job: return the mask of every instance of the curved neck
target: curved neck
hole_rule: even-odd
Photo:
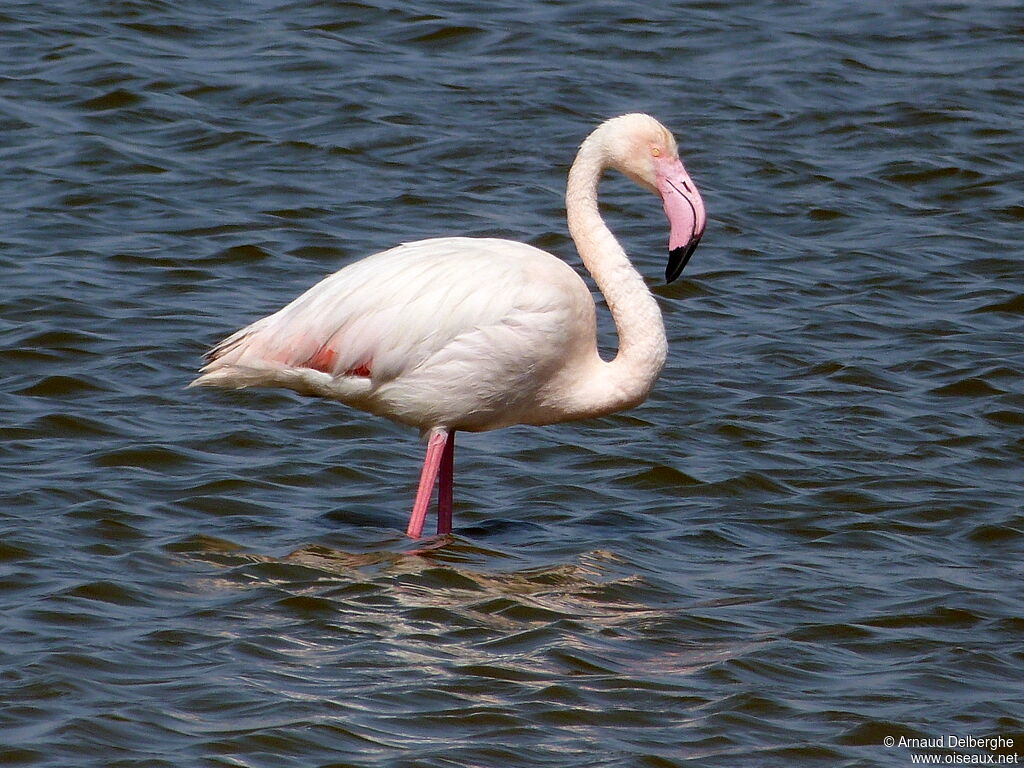
[[[598,383],[605,405],[601,412],[609,412],[634,405],[645,399],[665,363],[667,344],[662,316],[657,302],[600,215],[597,202],[598,184],[607,163],[597,143],[590,140],[584,142],[569,172],[566,197],[568,227],[584,265],[588,269],[607,303],[616,326],[620,348],[613,361],[601,364],[602,374]]]

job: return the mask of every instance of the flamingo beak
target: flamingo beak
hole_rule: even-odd
[[[706,225],[706,213],[701,196],[694,183],[678,158],[659,158],[656,162],[656,187],[662,199],[663,205],[670,224],[669,258],[666,270],[666,282],[670,283],[679,277],[700,241]]]

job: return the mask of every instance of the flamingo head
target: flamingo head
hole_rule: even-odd
[[[706,225],[706,212],[700,193],[679,158],[677,146],[673,136],[661,123],[646,114],[628,114],[606,121],[594,134],[599,137],[602,150],[608,164],[619,170],[635,182],[659,195],[670,224],[669,257],[666,273],[666,282],[671,282],[679,276],[698,245]]]

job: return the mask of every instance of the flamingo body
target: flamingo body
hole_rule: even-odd
[[[363,259],[326,278],[279,311],[237,332],[212,350],[200,384],[226,387],[281,386],[333,399],[423,430],[442,425],[452,430],[483,431],[517,423],[542,424],[573,418],[549,384],[568,373],[567,364],[581,375],[596,356],[594,301],[582,278],[564,262],[528,245],[506,240],[467,238],[439,238],[408,243]]]
[[[427,437],[428,449],[408,533],[419,537],[434,483],[440,475],[438,532],[451,531],[454,431],[485,431],[515,424],[541,425],[606,414],[638,404],[646,397],[664,363],[667,346],[658,304],[601,220],[596,205],[597,184],[604,166],[614,166],[661,196],[671,224],[669,277],[681,270],[704,230],[704,204],[677,157],[674,139],[666,129],[647,115],[627,115],[604,123],[584,143],[570,172],[567,202],[570,229],[582,257],[609,303],[620,337],[620,352],[613,361],[602,361],[596,347],[595,303],[587,285],[567,263],[532,246],[507,240],[457,237],[435,238],[404,244],[357,261],[322,280],[282,309],[234,333],[212,349],[194,385],[225,387],[276,386],[330,398],[417,428]]]

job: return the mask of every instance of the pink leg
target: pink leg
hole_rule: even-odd
[[[454,455],[455,431],[453,429],[448,436],[441,459],[438,498],[438,507],[437,534],[450,534],[452,529]]]
[[[442,429],[431,431],[428,441],[427,449],[414,505],[410,518],[407,530],[407,535],[415,539],[420,537],[444,450],[448,440],[448,432]]]

